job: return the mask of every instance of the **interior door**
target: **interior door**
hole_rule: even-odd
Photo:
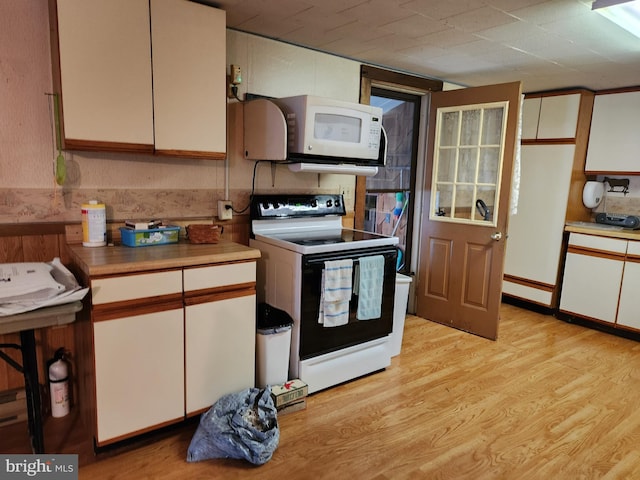
[[[420,239],[421,245],[416,290],[416,312],[419,316],[491,339],[497,339],[512,169],[517,137],[521,90],[520,82],[432,93],[429,117],[428,144]]]

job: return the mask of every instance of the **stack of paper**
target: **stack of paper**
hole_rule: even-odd
[[[50,262],[32,262],[0,264],[0,316],[12,315],[44,307],[73,302],[82,299],[90,288],[81,288],[72,273],[61,263],[60,259],[56,257]]]

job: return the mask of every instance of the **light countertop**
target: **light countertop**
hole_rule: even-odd
[[[186,242],[171,244],[142,247],[129,247],[120,245],[99,247],[85,247],[80,244],[68,245],[70,254],[77,266],[88,276],[98,276],[166,269],[231,262],[254,260],[260,257],[260,250],[229,241],[222,240],[216,244],[193,244]]]
[[[565,226],[565,231],[579,233],[617,238],[623,239],[640,241],[640,230],[625,229],[621,227],[611,226],[600,224],[593,222],[568,222]]]

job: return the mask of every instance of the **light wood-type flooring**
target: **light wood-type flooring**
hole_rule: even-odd
[[[309,396],[306,410],[280,416],[281,441],[270,462],[258,467],[241,460],[220,459],[186,464],[185,455],[196,424],[184,426],[156,442],[80,467],[80,479],[375,479],[640,479],[640,343],[503,303],[498,341],[494,342],[413,316],[407,316],[402,352],[386,370]]]

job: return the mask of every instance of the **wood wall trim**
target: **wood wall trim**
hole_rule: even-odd
[[[554,285],[536,281],[524,278],[506,274],[503,276],[503,280],[513,283],[529,287],[548,292],[553,292],[556,286]]]
[[[626,93],[631,92],[640,91],[640,85],[636,86],[632,86],[620,88],[601,90],[594,93],[597,95],[613,94],[620,93]]]
[[[605,175],[614,176],[612,175],[618,176],[633,175],[631,176],[639,175],[640,173],[640,169],[637,171],[615,171],[593,170],[589,170],[585,172],[586,174],[591,175]]]
[[[255,283],[251,285],[247,285],[241,288],[237,288],[238,286],[229,288],[213,289],[209,289],[197,292],[204,292],[206,293],[191,294],[194,292],[185,293],[185,295],[190,295],[184,297],[184,304],[186,307],[200,304],[215,302],[230,299],[256,295]],[[215,290],[213,292],[209,290]]]
[[[591,214],[591,210],[585,207],[582,200],[582,194],[584,185],[587,179],[585,174],[586,156],[595,95],[589,91],[585,91],[581,94],[576,130],[574,158],[572,168],[569,192],[565,219],[572,221],[589,221]]]
[[[13,236],[47,235],[54,235],[65,234],[65,229],[66,225],[63,223],[35,223],[17,224],[2,224],[2,228],[0,230],[0,237]]]
[[[525,98],[536,98],[557,96],[575,94],[582,94],[586,93],[591,94],[595,93],[591,90],[583,88],[571,88],[567,89],[542,91],[533,92],[525,94]]]
[[[421,91],[425,92],[432,91],[440,91],[443,87],[442,81],[384,69],[368,65],[363,64],[360,69],[361,79],[365,78],[374,83],[381,83],[403,87],[408,87],[417,91]]]
[[[88,151],[129,153],[146,154],[154,154],[154,146],[147,144],[141,144],[118,142],[92,141],[77,139],[70,139],[66,138],[64,141],[64,150],[75,150]]]
[[[189,151],[191,150],[154,150],[154,155],[160,156],[175,157],[195,159],[212,160],[224,160],[226,157],[226,152]]]
[[[521,139],[521,145],[552,145],[573,144],[577,143],[575,138],[554,138],[552,139]]]
[[[93,305],[92,309],[93,313],[93,321],[96,322],[146,314],[156,313],[169,310],[179,309],[183,309],[182,292],[176,294],[166,295],[158,297],[151,297],[142,299],[130,300],[105,304]]]
[[[590,256],[614,260],[623,261],[625,260],[625,253],[618,253],[607,251],[599,250],[572,245],[568,245],[567,254],[570,253],[581,255]]]

